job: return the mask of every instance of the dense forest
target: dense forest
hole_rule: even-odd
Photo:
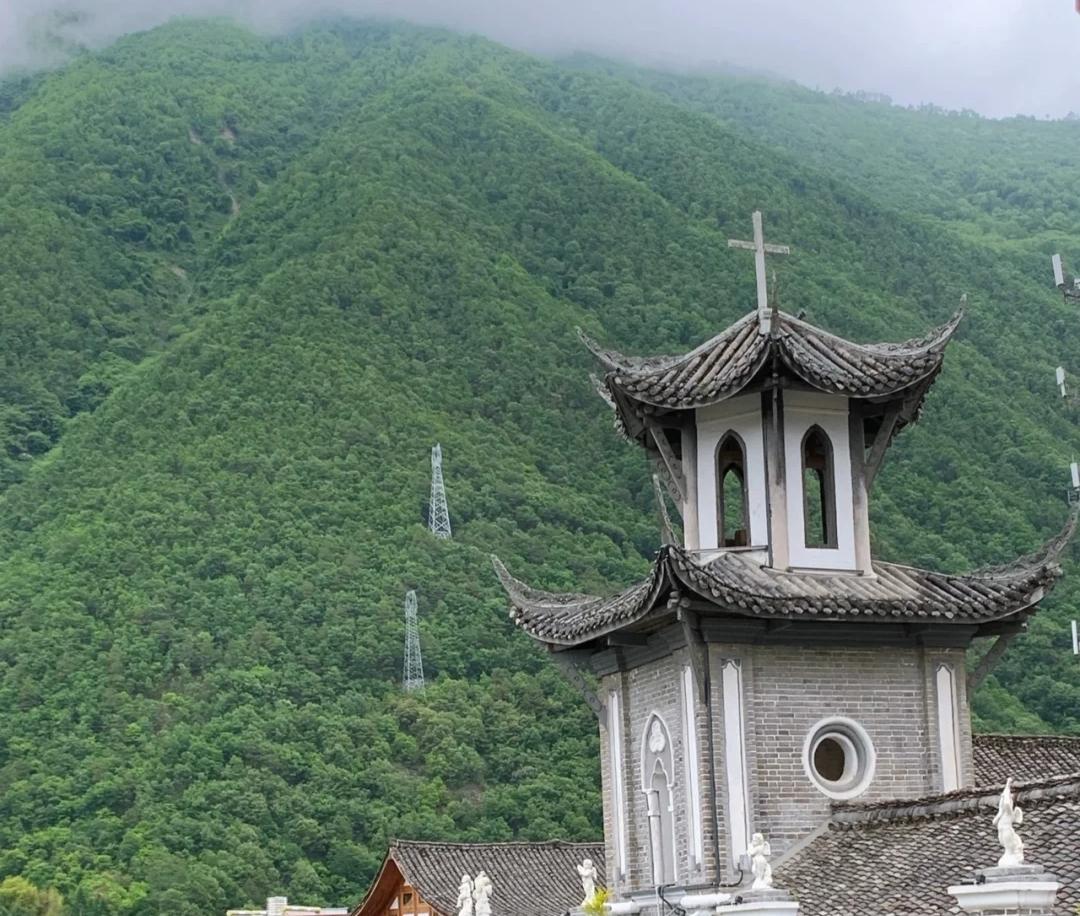
[[[794,248],[778,269],[782,305],[855,340],[905,339],[945,320],[966,292],[970,308],[919,425],[900,436],[874,489],[874,545],[879,556],[952,571],[1005,561],[1038,545],[1064,522],[1068,462],[1080,443],[1080,407],[1057,397],[1052,370],[1080,351],[1080,321],[1050,284],[1049,253],[1080,265],[1080,122],[1002,121],[814,93],[784,83],[661,74],[589,59],[540,61],[478,39],[398,25],[335,22],[268,39],[223,22],[187,21],[128,38],[55,71],[0,81],[0,775],[0,905],[13,913],[196,916],[282,894],[303,902],[355,903],[392,836],[471,839],[591,838],[600,834],[596,720],[530,641],[513,628],[487,556],[496,551],[520,575],[552,589],[605,592],[640,576],[659,541],[645,459],[617,438],[574,327],[630,353],[683,351],[742,315],[754,301],[751,263],[724,240],[747,235],[751,210],[764,210],[769,235]],[[1080,732],[1080,692],[1066,628],[1080,594],[1069,576],[975,699],[982,730]],[[418,589],[427,690],[406,696],[399,688],[405,590]],[[442,442],[454,540],[437,542],[425,529],[430,447]]]

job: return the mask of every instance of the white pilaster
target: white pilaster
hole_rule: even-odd
[[[724,717],[724,745],[726,778],[728,794],[729,850],[732,863],[737,864],[740,856],[749,846],[750,832],[748,784],[746,770],[742,673],[741,665],[738,659],[724,659],[721,664]]]
[[[682,680],[684,751],[686,766],[686,788],[688,799],[689,821],[689,845],[690,858],[694,864],[700,866],[703,860],[703,851],[702,810],[698,768],[699,764],[698,738],[696,720],[696,701],[694,676],[690,666],[684,666]]]
[[[950,792],[960,788],[960,762],[961,758],[956,710],[956,696],[955,673],[952,665],[943,662],[938,664],[936,672],[936,698],[940,755],[942,770],[943,791]]]
[[[613,690],[609,695],[607,720],[610,758],[609,765],[612,783],[611,801],[613,806],[614,843],[616,854],[617,874],[624,882],[628,877],[626,825],[626,807],[623,762],[622,716],[619,690]]]

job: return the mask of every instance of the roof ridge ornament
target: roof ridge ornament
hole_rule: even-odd
[[[770,307],[767,283],[765,254],[787,255],[791,253],[790,246],[768,243],[764,241],[762,214],[759,209],[752,212],[754,236],[753,241],[728,239],[728,247],[755,251],[755,268],[757,292],[757,311],[760,335],[769,335],[772,329],[772,320],[775,309]]]

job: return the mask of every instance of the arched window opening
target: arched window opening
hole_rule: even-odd
[[[722,547],[743,547],[749,545],[749,501],[746,481],[745,452],[741,439],[734,433],[728,433],[719,443],[716,455],[717,479],[717,500],[718,544]]]
[[[804,538],[806,548],[836,548],[835,478],[832,443],[820,427],[814,426],[804,436],[802,444],[802,470],[804,509]]]

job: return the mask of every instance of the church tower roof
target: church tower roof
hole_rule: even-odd
[[[922,401],[942,366],[945,350],[962,318],[962,307],[944,324],[921,337],[897,343],[858,344],[833,335],[785,312],[774,311],[769,332],[762,333],[758,313],[750,313],[701,345],[679,356],[631,357],[602,347],[579,330],[583,342],[604,367],[603,392],[615,407],[622,430],[632,439],[645,437],[645,416],[660,411],[684,411],[713,405],[756,387],[774,368],[812,390],[868,401],[890,401],[903,397],[905,405],[894,432],[917,417]]]
[[[497,557],[493,557],[494,567],[510,599],[514,622],[539,641],[558,648],[581,647],[618,630],[650,634],[676,621],[680,607],[716,617],[730,636],[743,620],[742,636],[784,634],[784,638],[806,636],[804,627],[793,628],[793,624],[848,623],[868,631],[876,624],[881,639],[923,635],[927,624],[954,626],[961,641],[1001,632],[1007,625],[1020,626],[1061,575],[1060,556],[1076,529],[1078,514],[1074,510],[1063,530],[1040,549],[1009,564],[960,575],[945,574],[891,563],[875,562],[873,578],[844,574],[782,572],[764,566],[747,553],[726,552],[702,566],[681,547],[668,545],[660,549],[647,578],[611,597],[554,593],[535,589],[513,577]],[[895,627],[919,623],[919,634]],[[891,625],[898,632],[880,631],[880,625]]]

